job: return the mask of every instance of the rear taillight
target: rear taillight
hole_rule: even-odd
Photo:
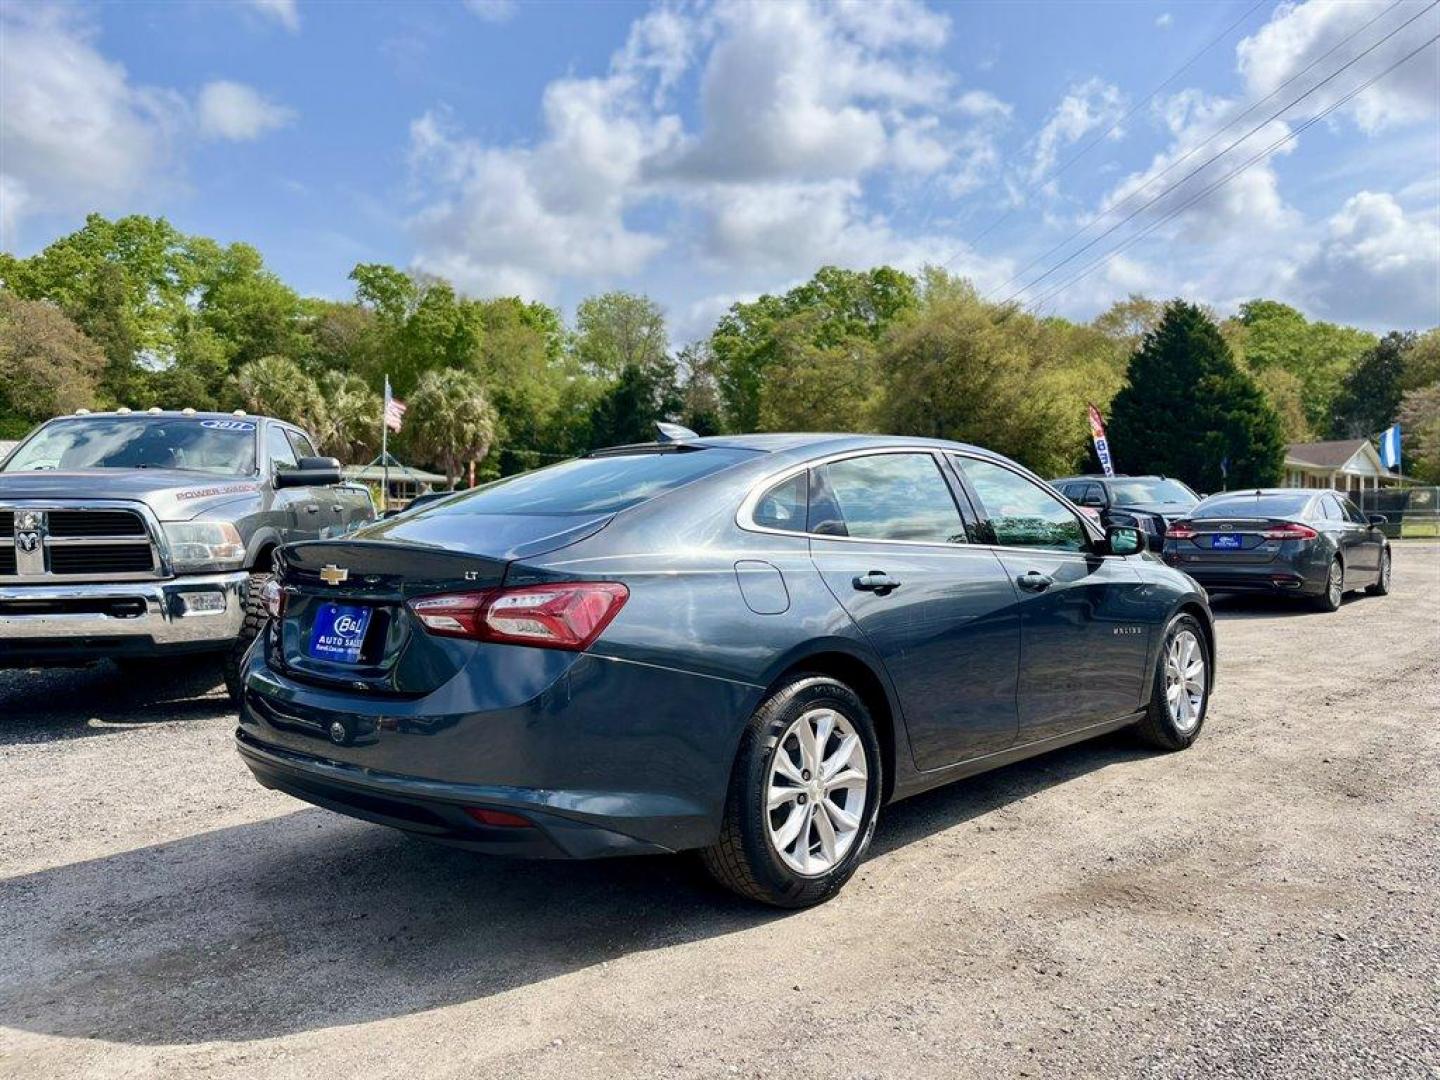
[[[432,596],[410,601],[409,608],[431,634],[483,641],[579,651],[588,647],[612,620],[628,598],[627,586],[612,582],[571,582]]]
[[[1318,535],[1317,531],[1307,526],[1295,523],[1288,523],[1263,530],[1261,536],[1267,540],[1306,540],[1315,539]]]
[[[283,618],[287,599],[287,593],[278,580],[271,578],[262,586],[261,597],[262,601],[270,618],[277,621]]]
[[[1177,522],[1170,525],[1165,534],[1166,539],[1191,539],[1195,537],[1196,533],[1192,526],[1187,522]]]

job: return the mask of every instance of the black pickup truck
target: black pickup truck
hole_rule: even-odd
[[[225,654],[227,687],[235,694],[238,661],[263,622],[262,591],[275,549],[286,542],[343,536],[376,517],[368,489],[343,482],[338,461],[319,456],[308,433],[281,420],[244,414],[123,410],[56,418],[40,426],[0,461],[0,666],[67,665],[98,659],[145,660],[198,651]]]

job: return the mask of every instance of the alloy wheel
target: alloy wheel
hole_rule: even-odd
[[[804,876],[819,876],[831,870],[847,855],[859,837],[865,814],[869,783],[864,746],[847,717],[832,708],[814,708],[801,715],[786,730],[775,749],[767,785],[765,809],[771,846],[788,868]]]
[[[1188,734],[1199,724],[1206,690],[1206,670],[1203,650],[1193,631],[1183,628],[1171,640],[1167,648],[1165,667],[1167,705],[1172,723],[1181,734]]]
[[[1390,585],[1392,569],[1392,558],[1388,550],[1382,555],[1381,574],[1381,583],[1383,588],[1388,590]]]
[[[1343,571],[1339,562],[1335,561],[1331,565],[1327,582],[1327,589],[1332,606],[1338,607],[1343,597]]]

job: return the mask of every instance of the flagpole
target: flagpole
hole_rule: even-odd
[[[385,389],[384,400],[382,404],[382,452],[381,456],[382,466],[382,515],[388,511],[388,414],[391,392],[387,373],[385,377]]]

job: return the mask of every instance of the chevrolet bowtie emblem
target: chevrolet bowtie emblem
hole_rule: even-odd
[[[334,586],[346,581],[349,575],[348,569],[331,564],[327,564],[319,571],[319,576],[326,584]]]

